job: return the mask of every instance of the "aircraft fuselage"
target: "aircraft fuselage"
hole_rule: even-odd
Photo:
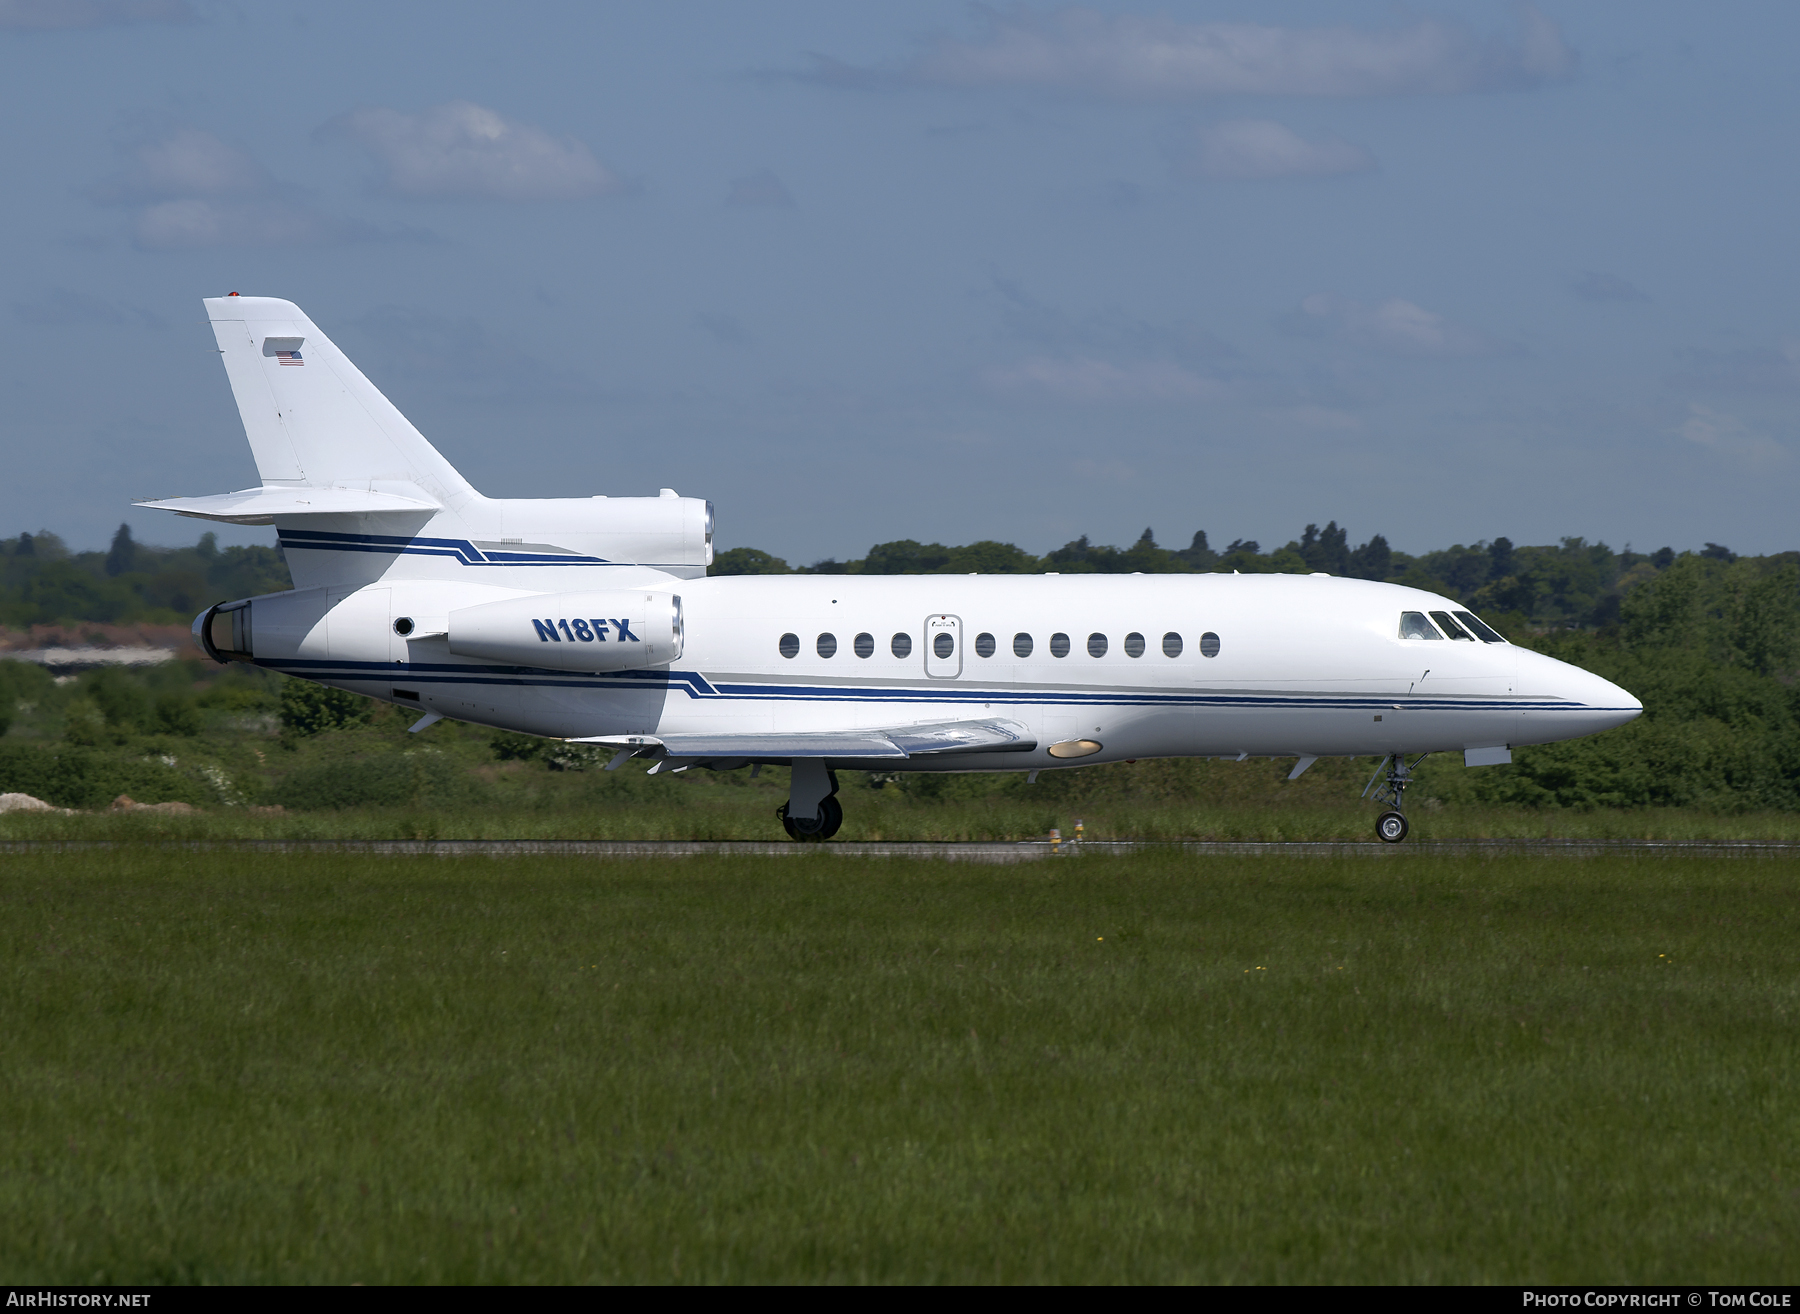
[[[451,611],[486,602],[535,596],[516,589],[433,580],[401,580],[342,591],[316,589],[256,599],[254,659],[258,664],[442,716],[559,738],[715,733],[811,732],[1003,716],[1028,726],[1038,745],[1030,751],[862,764],[881,769],[1019,770],[1161,756],[1337,756],[1477,749],[1554,741],[1601,731],[1638,715],[1639,701],[1601,678],[1510,643],[1401,636],[1403,615],[1460,612],[1458,603],[1403,586],[1319,576],[1206,574],[1019,576],[747,576],[661,581],[681,601],[686,643],[677,661],[644,669],[589,673],[455,657],[444,634]],[[543,623],[521,637],[545,653],[617,651],[620,637],[555,614],[562,592],[542,594]],[[1055,744],[1097,743],[1078,758],[1050,755]]]

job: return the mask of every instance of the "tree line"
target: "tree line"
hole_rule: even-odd
[[[1346,529],[1333,520],[1322,527],[1309,523],[1298,538],[1266,552],[1256,540],[1236,540],[1216,550],[1203,529],[1183,548],[1164,548],[1149,528],[1128,548],[1097,544],[1085,535],[1041,556],[993,539],[957,546],[906,539],[877,544],[856,561],[826,559],[799,567],[751,546],[720,551],[708,574],[998,574],[1065,573],[1314,572],[1404,584],[1453,597],[1513,636],[1551,630],[1605,630],[1620,623],[1624,599],[1643,584],[1658,579],[1685,555],[1726,568],[1740,563],[1738,555],[1715,543],[1685,554],[1668,547],[1644,554],[1571,537],[1543,546],[1517,546],[1505,537],[1412,555],[1394,550],[1380,533],[1353,547]],[[291,588],[286,563],[278,547],[219,547],[213,532],[203,533],[192,547],[160,547],[139,543],[122,523],[106,551],[72,552],[58,536],[45,530],[0,540],[0,624],[10,628],[87,622],[185,624],[213,602]],[[1742,558],[1745,571],[1760,578],[1800,563],[1800,552]]]
[[[1515,641],[1599,673],[1642,698],[1646,713],[1625,727],[1583,740],[1521,749],[1513,766],[1464,772],[1454,757],[1429,761],[1421,789],[1448,801],[1564,807],[1694,806],[1727,811],[1800,807],[1800,553],[1740,557],[1712,543],[1700,551],[1619,552],[1575,538],[1547,547],[1515,547],[1503,539],[1414,556],[1388,551],[1382,577],[1460,598],[1502,625]],[[219,668],[194,660],[138,671],[104,669],[60,685],[39,667],[0,661],[0,785],[71,806],[95,806],[118,793],[206,802],[231,793],[208,773],[224,771],[248,799],[266,770],[247,732],[261,718],[297,744],[330,741],[376,713],[363,699],[241,666]],[[188,548],[147,548],[122,528],[107,553],[71,553],[50,533],[0,540],[0,614],[9,624],[187,620],[210,602],[287,588],[287,570],[275,548],[219,548],[210,533]],[[1017,570],[1298,570],[1369,571],[1387,546],[1376,537],[1353,549],[1336,525],[1329,525],[1271,552],[1240,542],[1211,555],[1203,534],[1177,553],[1159,547],[1150,533],[1123,551],[1080,539],[1039,559],[999,542],[952,548],[909,541],[879,545],[857,562],[820,562],[807,569],[823,573],[912,573]],[[787,570],[786,564],[748,548],[720,553],[718,571]],[[337,767],[321,758],[314,787],[281,796],[291,805],[322,806]],[[1095,767],[1080,780],[1141,788],[1149,772]],[[482,762],[522,756],[520,736],[470,748]],[[1023,789],[1016,779],[981,777],[968,788]],[[545,766],[565,770],[584,764],[545,759]]]
[[[1319,573],[1402,584],[1452,597],[1510,631],[1607,628],[1618,622],[1625,596],[1670,569],[1682,555],[1730,566],[1741,559],[1727,547],[1709,542],[1697,552],[1680,554],[1668,546],[1649,553],[1616,550],[1580,537],[1565,537],[1554,545],[1518,546],[1505,537],[1413,555],[1393,550],[1382,534],[1352,547],[1347,530],[1332,520],[1323,527],[1308,523],[1299,538],[1266,552],[1256,540],[1236,540],[1215,551],[1204,530],[1196,531],[1186,549],[1160,547],[1149,527],[1129,549],[1093,544],[1086,535],[1038,558],[1009,543],[987,540],[956,547],[907,539],[874,545],[863,558],[850,561],[827,559],[797,568],[759,548],[739,547],[718,553],[709,575],[809,573],[819,574],[1190,573],[1198,572]],[[1761,576],[1800,563],[1800,552],[1750,558],[1749,570]]]
[[[107,551],[72,552],[60,537],[45,530],[0,540],[0,625],[19,630],[35,625],[108,624],[185,624],[214,602],[292,588],[291,578],[278,548],[256,546],[219,548],[214,532],[203,533],[195,545],[173,549],[137,543],[128,525],[121,524]]]

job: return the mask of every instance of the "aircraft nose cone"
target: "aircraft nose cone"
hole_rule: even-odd
[[[1622,688],[1599,677],[1589,675],[1599,687],[1595,692],[1601,696],[1597,699],[1590,696],[1590,704],[1597,702],[1601,705],[1597,709],[1610,716],[1610,725],[1623,725],[1641,715],[1643,706],[1640,700]]]
[[[1534,741],[1544,742],[1578,737],[1625,725],[1643,713],[1642,702],[1627,691],[1600,676],[1546,656],[1525,650],[1520,652],[1519,685],[1522,694],[1546,700],[1544,707],[1526,714]]]

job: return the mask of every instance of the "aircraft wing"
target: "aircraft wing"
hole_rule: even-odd
[[[896,759],[947,754],[1032,751],[1038,744],[1025,725],[1005,719],[991,719],[842,731],[715,733],[679,733],[657,736],[603,736],[573,741],[629,748],[644,756],[662,755],[687,759],[728,758],[791,758]]]
[[[171,511],[184,516],[245,525],[270,525],[276,516],[359,513],[403,512],[432,514],[441,509],[437,504],[395,494],[341,488],[277,487],[266,486],[224,494],[133,502],[136,506]]]

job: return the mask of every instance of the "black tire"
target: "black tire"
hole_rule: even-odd
[[[844,815],[841,803],[834,794],[822,801],[821,808],[824,823],[818,834],[818,839],[827,840],[835,836],[841,827]]]
[[[1389,810],[1379,815],[1376,825],[1376,832],[1379,839],[1386,843],[1399,843],[1406,839],[1410,829],[1408,821],[1404,814],[1396,810]]]
[[[789,816],[787,803],[783,803],[776,810],[789,837],[798,842],[815,842],[829,837],[841,823],[842,817],[841,805],[835,806],[835,822],[833,822],[833,807],[822,805],[820,818],[809,821],[801,821]],[[835,805],[835,799],[827,799],[826,804]]]

